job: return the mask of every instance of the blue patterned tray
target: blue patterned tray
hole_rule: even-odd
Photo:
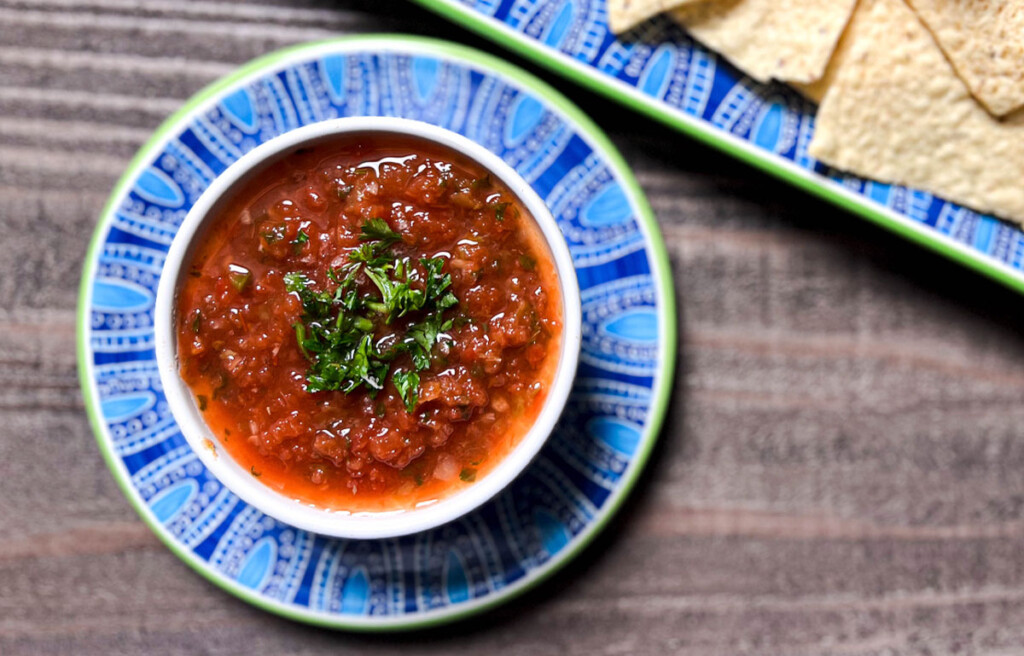
[[[544,84],[495,58],[461,47],[407,37],[381,36],[338,40],[298,47],[259,59],[199,94],[164,124],[133,161],[105,208],[86,260],[81,293],[78,337],[81,381],[96,437],[112,472],[142,517],[175,553],[215,584],[265,609],[303,621],[352,629],[410,628],[455,619],[495,605],[546,577],[580,551],[607,521],[634,484],[654,442],[665,411],[675,356],[675,319],[671,281],[666,255],[653,216],[630,171],[605,137],[577,108]],[[584,335],[580,369],[567,411],[549,444],[528,471],[496,499],[460,521],[408,538],[373,541],[327,539],[278,522],[239,500],[210,475],[182,437],[163,397],[153,349],[153,301],[165,255],[183,218],[203,190],[240,155],[278,134],[308,123],[344,115],[404,116],[442,125],[487,146],[520,172],[548,203],[570,245],[582,291]]]
[[[808,156],[807,147],[813,134],[816,106],[783,85],[761,85],[689,38],[681,28],[667,18],[658,16],[618,39],[607,29],[606,0],[418,0],[421,4],[591,88],[883,226],[1024,292],[1024,230],[917,190],[873,182],[833,170]]]

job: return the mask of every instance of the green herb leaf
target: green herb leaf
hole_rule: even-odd
[[[384,219],[378,218],[372,218],[364,224],[361,229],[360,239],[364,241],[375,240],[379,242],[383,248],[402,240],[401,235],[390,228]]]
[[[506,211],[509,205],[509,202],[496,202],[489,205],[495,209],[495,216],[496,220],[500,222],[504,220]]]
[[[291,272],[284,275],[285,288],[289,292],[298,294],[307,315],[315,319],[323,319],[329,315],[332,302],[332,295],[325,292],[314,292],[313,287],[313,281],[301,272]]]
[[[295,323],[293,327],[298,345],[304,357],[308,360],[313,361],[314,359],[310,354],[305,345],[306,339],[306,329],[304,324],[300,323]]]
[[[377,267],[385,267],[391,257],[387,250],[391,245],[402,241],[400,234],[392,230],[382,218],[372,218],[361,227],[360,240],[364,243],[349,253],[349,258],[352,263],[363,263]]]
[[[205,412],[208,406],[208,398],[204,395],[197,395],[198,406],[201,412]]]
[[[460,473],[460,479],[465,482],[472,482],[476,480],[477,470],[473,468],[463,468]]]
[[[410,326],[402,343],[396,347],[410,355],[417,370],[427,369],[430,365],[430,355],[434,346],[440,339],[444,331],[449,330],[452,324],[452,320],[444,320],[443,315],[437,312]]]
[[[295,238],[291,242],[294,251],[297,255],[302,249],[303,245],[309,242],[310,238],[308,234],[305,230],[300,228]]]
[[[418,388],[420,381],[418,373],[407,371],[398,370],[392,373],[392,380],[406,408],[407,412],[412,413],[417,405],[419,395]]]

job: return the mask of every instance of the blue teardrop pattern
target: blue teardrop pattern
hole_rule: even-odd
[[[461,603],[469,600],[470,596],[469,583],[462,561],[457,552],[453,550],[449,552],[445,563],[443,572],[445,593],[450,603]]]
[[[549,557],[553,556],[563,549],[570,541],[571,535],[568,529],[551,513],[543,509],[537,509],[534,514],[534,522],[542,545]]]
[[[656,344],[659,336],[658,315],[653,309],[644,308],[640,309],[631,309],[613,317],[602,324],[601,328],[605,333],[624,340],[640,344]]]
[[[251,589],[258,590],[262,588],[270,577],[277,555],[277,548],[274,540],[268,537],[262,539],[255,544],[242,564],[237,580],[240,584]]]
[[[883,205],[888,204],[891,192],[892,192],[892,186],[888,184],[876,182],[872,182],[867,185],[865,191],[866,195],[873,200]]]
[[[1000,222],[994,218],[983,216],[978,216],[975,228],[975,235],[973,241],[973,245],[978,249],[982,251],[987,251],[989,247]]]
[[[149,167],[136,180],[134,190],[139,196],[152,203],[169,208],[180,208],[185,201],[185,196],[178,184],[162,171],[154,167]]]
[[[365,568],[360,567],[350,572],[342,588],[340,613],[354,615],[362,615],[367,612],[369,601],[369,580]]]
[[[640,77],[639,88],[645,94],[650,96],[659,97],[667,90],[670,80],[670,76],[676,65],[677,51],[670,46],[660,46],[651,58],[651,62]]]
[[[560,422],[549,443],[549,448],[572,473],[570,478],[593,499],[608,494],[619,485],[631,462],[648,419],[647,415],[651,400],[650,389],[641,385],[589,376],[582,372],[574,384],[572,394]]]
[[[633,455],[642,436],[642,428],[638,425],[615,417],[599,416],[587,421],[586,432],[593,438],[599,440],[616,451],[626,456]]]
[[[630,259],[631,255],[643,249],[645,243],[644,236],[634,218],[636,213],[631,203],[622,204],[628,196],[624,185],[602,160],[581,152],[574,165],[567,171],[559,171],[561,179],[544,198],[551,210],[568,245],[578,274],[580,285],[584,288],[609,279],[609,267],[622,267],[629,270],[646,270],[647,266],[643,259]]]
[[[429,57],[414,57],[411,66],[413,75],[415,92],[419,100],[424,101],[431,97],[437,86],[441,65],[439,61],[435,58]]]
[[[92,291],[92,307],[100,312],[132,313],[144,311],[152,307],[154,300],[154,295],[147,289],[133,282],[111,278],[104,278],[94,281]]]
[[[599,192],[584,206],[580,215],[580,220],[583,225],[591,227],[603,227],[625,223],[632,218],[632,209],[625,193],[621,186],[616,182],[610,182],[604,189]]]
[[[191,502],[198,492],[198,485],[195,480],[188,479],[165,489],[150,500],[149,506],[157,521],[163,524],[173,519],[185,506]]]
[[[151,391],[137,392],[109,397],[102,401],[101,407],[104,418],[109,422],[121,422],[141,414],[155,405],[157,396]]]
[[[221,103],[225,116],[237,127],[243,131],[251,134],[257,132],[257,114],[252,96],[249,90],[243,87],[224,98]]]
[[[540,122],[545,111],[544,106],[535,97],[523,95],[514,103],[510,119],[506,124],[504,141],[506,146],[513,147],[522,142],[525,137],[533,131]]]
[[[348,58],[344,56],[335,54],[324,57],[320,61],[322,77],[329,95],[332,101],[337,104],[343,104],[345,100],[346,82],[346,70]]]
[[[162,386],[155,362],[151,363],[136,362],[102,364],[94,368],[101,411],[115,451],[121,457],[128,456],[181,436],[161,391]]]
[[[574,10],[574,3],[570,0],[565,0],[557,11],[556,16],[544,33],[541,40],[548,46],[557,47],[561,45],[568,34],[573,22]]]
[[[769,103],[766,109],[762,111],[752,131],[754,143],[765,149],[774,151],[779,143],[782,132],[785,107],[780,101]]]
[[[583,313],[581,362],[602,369],[637,376],[649,375],[658,367],[659,347],[657,340],[646,339],[651,335],[658,333],[656,309],[658,305],[657,294],[648,275],[635,275],[592,286],[583,290],[581,297]]]

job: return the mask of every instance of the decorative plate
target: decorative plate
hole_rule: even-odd
[[[870,181],[832,169],[811,158],[806,150],[813,134],[816,106],[782,84],[759,84],[689,38],[680,27],[666,17],[658,17],[617,38],[607,27],[606,0],[418,0],[421,4],[561,74],[744,161],[1016,289],[1024,292],[1024,230],[917,190]]]
[[[81,383],[97,441],[114,475],[139,514],[176,555],[220,587],[260,607],[291,618],[334,627],[368,630],[428,626],[490,608],[535,584],[579,553],[607,522],[636,481],[655,440],[666,409],[676,343],[672,280],[656,222],[633,176],[610,142],[578,108],[545,84],[489,55],[453,45],[410,37],[371,36],[304,45],[261,58],[199,93],[159,129],[132,162],[105,207],[86,259],[80,297],[78,336]],[[400,116],[441,124],[486,146],[515,168],[549,205],[570,246],[581,284],[584,322],[580,369],[566,413],[542,454],[512,486],[476,512],[440,528],[401,539],[350,541],[326,538],[280,523],[241,501],[209,474],[180,434],[162,392],[153,349],[153,302],[166,252],[183,218],[204,189],[238,157],[266,140],[307,123],[347,115]]]

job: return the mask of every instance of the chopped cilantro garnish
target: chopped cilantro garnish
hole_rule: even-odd
[[[203,412],[207,409],[208,405],[208,398],[204,395],[197,395],[197,399],[199,410]]]
[[[295,253],[299,253],[302,249],[303,245],[309,242],[310,238],[308,234],[304,230],[300,228],[298,232],[296,237],[290,242],[292,245]]]
[[[398,370],[392,373],[392,380],[409,413],[413,412],[417,404],[419,395],[418,390],[420,379],[419,374],[414,372]]]
[[[292,326],[295,332],[297,343],[304,357],[311,361],[315,359],[310,354],[305,345],[306,337],[305,325],[301,323],[297,323]]]
[[[460,473],[460,479],[465,482],[472,482],[476,480],[477,470],[473,468],[463,468]]]
[[[509,205],[509,202],[496,202],[491,204],[495,211],[495,217],[497,221],[504,221],[505,213]]]
[[[390,228],[386,222],[380,218],[372,218],[363,225],[361,229],[360,239],[364,241],[377,241],[383,249],[402,240],[401,235]]]
[[[364,387],[372,396],[382,389],[389,374],[408,412],[414,412],[418,400],[419,372],[430,366],[432,350],[453,323],[443,315],[459,302],[449,289],[452,283],[450,274],[443,273],[444,260],[440,258],[419,259],[420,268],[415,267],[410,259],[397,257],[389,248],[403,239],[383,219],[373,218],[361,227],[360,247],[349,252],[349,264],[328,270],[327,276],[336,286],[332,291],[315,289],[315,283],[302,272],[290,272],[284,276],[286,290],[299,296],[304,312],[303,321],[293,325],[298,346],[310,363],[306,377],[306,391],[313,392],[339,390],[348,393]],[[417,316],[400,340],[376,340],[375,331],[381,325],[389,325],[397,318],[412,314]],[[411,358],[415,371],[391,370],[392,361],[405,352]],[[355,286],[360,273],[372,282],[378,294],[360,294]]]

